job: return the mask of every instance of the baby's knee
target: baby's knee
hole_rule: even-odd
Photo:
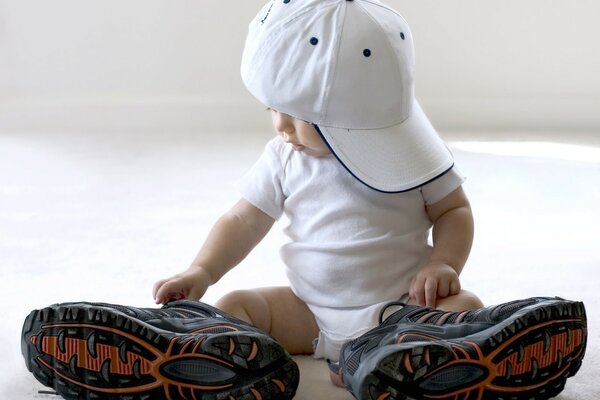
[[[216,303],[216,307],[225,312],[262,329],[269,328],[265,317],[268,312],[268,304],[264,298],[258,293],[252,290],[235,290],[225,295]]]
[[[216,304],[216,307],[225,312],[233,315],[239,318],[245,319],[243,315],[239,315],[240,313],[244,313],[245,308],[252,302],[256,301],[254,294],[248,290],[236,290],[227,294],[220,298]]]
[[[458,295],[460,300],[461,308],[465,310],[472,309],[478,309],[484,307],[484,306],[481,300],[477,295],[472,292],[466,290],[462,290]]]
[[[226,312],[230,314],[234,314],[236,310],[244,304],[245,300],[248,296],[247,291],[243,290],[237,290],[226,294],[217,301],[216,306],[221,310]]]
[[[483,304],[477,295],[469,291],[465,290],[461,290],[458,294],[446,297],[438,300],[437,308],[446,311],[461,311],[465,310],[482,308]]]

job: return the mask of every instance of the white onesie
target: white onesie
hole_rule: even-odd
[[[289,222],[284,231],[291,240],[281,248],[281,255],[292,290],[313,312],[321,330],[314,356],[337,360],[343,343],[360,335],[377,325],[377,318],[382,305],[400,298],[408,292],[411,279],[432,253],[428,241],[429,231],[432,225],[426,213],[425,204],[432,204],[442,199],[461,185],[464,179],[454,168],[439,178],[417,189],[402,193],[382,193],[367,187],[352,176],[333,155],[317,158],[295,151],[278,136],[268,143],[262,156],[240,182],[240,192],[245,199],[276,220],[285,214]]]

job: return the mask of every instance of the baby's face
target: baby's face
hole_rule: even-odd
[[[328,147],[314,127],[311,123],[300,120],[275,110],[271,109],[272,122],[275,130],[284,140],[292,146],[295,151],[299,151],[311,156],[320,157],[327,155],[331,153]]]

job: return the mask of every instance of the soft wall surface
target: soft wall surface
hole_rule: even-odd
[[[239,77],[239,63],[247,25],[264,1],[183,0],[175,1],[143,0],[0,0],[0,131],[86,129],[199,129],[259,127],[267,126],[259,104],[246,92]],[[388,0],[389,4],[401,12],[411,24],[416,41],[417,65],[417,94],[437,127],[442,130],[535,130],[592,131],[600,128],[600,25],[597,21],[600,3],[593,0],[507,0],[502,2],[483,0]]]

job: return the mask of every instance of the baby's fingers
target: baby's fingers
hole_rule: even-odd
[[[425,283],[425,306],[435,308],[438,290],[438,283],[437,279],[433,279],[429,278]]]
[[[410,288],[409,295],[418,305],[425,305],[425,301],[424,280],[421,278],[417,277],[413,279],[412,284]]]
[[[156,304],[163,304],[169,301],[174,300],[178,300],[183,299],[188,297],[189,289],[184,285],[180,278],[173,279],[168,279],[160,281],[155,284],[155,291],[154,296]]]
[[[456,279],[452,281],[450,285],[450,295],[456,295],[460,293],[461,289],[461,284],[459,280],[460,279]]]
[[[439,298],[444,298],[448,297],[451,293],[451,282],[444,280],[440,280],[438,284],[438,288],[437,293],[439,296]]]
[[[158,297],[157,297],[161,287],[170,279],[162,279],[158,281],[153,285],[153,292],[152,290],[153,296],[157,304],[159,304]]]

